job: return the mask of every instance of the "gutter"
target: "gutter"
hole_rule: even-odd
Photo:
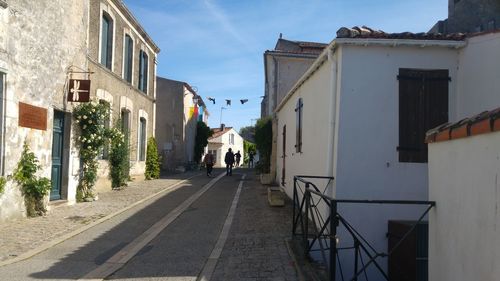
[[[338,58],[335,58],[335,50],[331,49],[328,53],[328,60],[331,61],[331,90],[330,101],[328,119],[329,123],[328,130],[327,162],[326,165],[326,175],[334,178],[335,172],[335,164],[334,166],[336,155],[335,139],[336,129],[336,122],[338,118],[337,94],[338,84],[340,79],[337,74],[338,72]],[[329,191],[329,196],[336,199],[336,192],[334,189],[335,184],[333,180],[328,187]]]
[[[275,109],[275,113],[277,113],[291,97],[316,71],[328,58],[329,52],[335,50],[336,47],[340,45],[355,46],[374,46],[397,47],[401,46],[416,47],[442,47],[456,49],[462,48],[467,45],[467,41],[445,40],[426,40],[404,39],[386,39],[364,38],[336,38],[328,45],[311,66],[295,84]]]

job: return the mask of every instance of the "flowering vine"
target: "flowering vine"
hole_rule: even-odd
[[[77,139],[79,144],[80,152],[80,156],[82,163],[82,171],[77,192],[77,201],[88,200],[93,200],[95,197],[93,190],[94,185],[97,179],[98,160],[97,160],[99,153],[101,153],[103,147],[107,142],[107,135],[109,135],[109,130],[105,127],[104,123],[109,115],[110,107],[108,103],[102,103],[91,102],[79,104],[74,110],[73,113],[80,130],[80,134]]]

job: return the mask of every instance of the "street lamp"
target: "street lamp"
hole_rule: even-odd
[[[222,106],[221,106],[220,121],[220,128],[222,125],[222,111],[226,109],[228,108],[226,108]]]

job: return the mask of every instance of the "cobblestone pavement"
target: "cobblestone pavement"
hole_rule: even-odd
[[[79,203],[71,206],[63,205],[52,207],[48,214],[42,217],[15,220],[2,223],[0,229],[0,261],[11,259],[38,247],[55,239],[85,226],[115,212],[121,210],[142,199],[152,195],[187,178],[201,173],[199,172],[189,172],[172,176],[168,179],[161,179],[149,181],[134,182],[130,183],[128,187],[120,190],[116,190],[99,194],[99,200],[88,203]]]
[[[228,239],[226,243],[211,280],[252,281],[294,281],[298,280],[293,261],[288,252],[285,240],[290,238],[291,228],[291,216],[292,210],[291,201],[287,199],[285,207],[270,207],[267,201],[267,188],[259,183],[256,175],[249,171],[249,176],[244,184]]]

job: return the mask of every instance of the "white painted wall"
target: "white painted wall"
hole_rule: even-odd
[[[317,175],[322,176],[328,173],[325,168],[328,157],[326,153],[328,141],[328,129],[329,121],[327,121],[329,100],[332,92],[330,85],[331,74],[330,70],[332,62],[326,61],[311,78],[304,83],[287,102],[284,106],[277,114],[278,121],[277,142],[277,175],[276,182],[281,183],[283,163],[283,126],[286,125],[286,146],[285,183],[284,190],[291,198],[293,194],[293,177],[296,175]],[[297,153],[295,148],[296,140],[296,114],[295,109],[298,98],[303,98],[303,110],[302,153]]]
[[[429,170],[430,200],[436,201],[437,207],[431,211],[429,218],[429,281],[499,280],[500,272],[500,230],[497,226],[500,225],[500,219],[498,206],[500,201],[500,132],[492,133],[444,142],[429,144]]]
[[[397,148],[399,144],[399,84],[397,78],[400,68],[433,69],[448,69],[452,81],[449,85],[449,102],[453,105],[456,76],[456,63],[457,50],[433,47],[366,47],[342,46],[342,53],[340,107],[338,125],[338,157],[337,161],[336,198],[355,199],[428,200],[428,184],[427,163],[399,163]],[[366,205],[344,205],[340,209],[344,217],[370,238],[376,248],[382,251],[387,251],[387,241],[386,234],[389,220],[417,220],[424,207],[405,207],[394,205],[378,206]],[[452,115],[454,111],[450,105],[450,111]]]
[[[500,33],[492,33],[469,38],[466,48],[461,49],[459,53],[459,64],[457,93],[458,97],[456,104],[457,112],[455,117],[455,121],[474,115],[486,110],[490,110],[500,106],[500,81],[499,77],[500,69]]]
[[[455,100],[454,96],[457,64],[457,50],[453,49],[433,47],[408,47],[404,46],[392,47],[375,46],[363,47],[341,45],[336,48],[335,60],[338,61],[337,77],[330,61],[326,62],[307,80],[298,89],[278,113],[278,143],[277,180],[281,180],[282,162],[282,126],[287,124],[286,182],[285,191],[290,197],[293,191],[293,176],[301,174],[322,176],[333,175],[336,179],[334,197],[345,199],[381,199],[428,200],[428,189],[427,164],[415,163],[399,163],[397,148],[399,141],[399,86],[397,78],[400,68],[435,69],[448,69],[453,81],[449,84],[450,104],[454,104]],[[423,208],[417,207],[351,205],[339,207],[340,212],[347,219],[381,251],[387,251],[387,234],[388,220],[416,220]],[[304,100],[303,153],[295,154],[295,105],[299,96]],[[336,148],[332,155],[328,155],[329,123],[328,116],[332,116],[336,128],[334,141]],[[340,246],[350,246],[347,234],[340,231]],[[332,87],[336,89],[336,104],[331,108],[330,96],[334,93]],[[334,155],[333,171],[328,171],[328,159]],[[451,115],[455,114],[455,110],[450,106]],[[350,264],[344,267],[344,271],[348,271]],[[374,280],[381,276],[373,275]],[[336,77],[340,80],[331,79]]]

